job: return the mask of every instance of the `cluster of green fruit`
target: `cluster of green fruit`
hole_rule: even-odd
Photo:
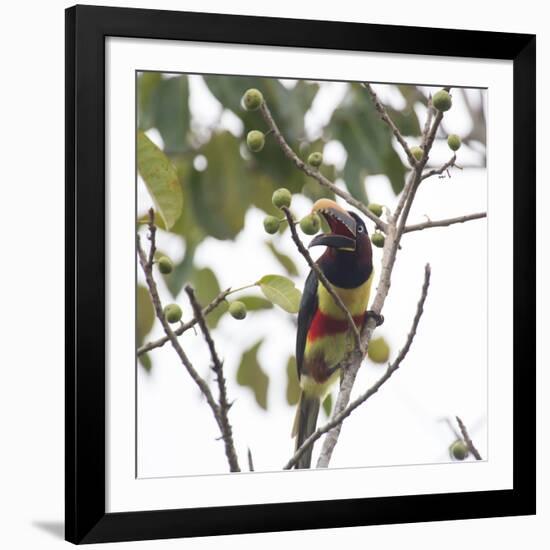
[[[246,91],[242,99],[242,104],[245,109],[249,111],[254,111],[260,109],[264,102],[263,94],[259,90],[252,88]],[[262,151],[265,145],[265,139],[266,135],[262,131],[256,130],[252,130],[247,133],[246,142],[249,150],[255,153]],[[321,152],[312,152],[309,156],[307,161],[309,165],[315,168],[319,168],[323,162],[323,157]]]
[[[314,212],[307,215],[299,221],[300,228],[305,235],[315,235],[321,229],[321,220],[318,214]],[[292,199],[292,195],[288,189],[284,188],[280,188],[275,191],[272,196],[272,202],[275,207],[281,209],[290,207]],[[274,234],[279,230],[281,223],[285,222],[286,218],[279,219],[275,216],[269,215],[264,218],[264,229],[269,234]],[[379,248],[383,248],[385,240],[384,235],[380,232],[376,230],[371,239],[373,244]],[[383,206],[372,202],[368,207],[369,210],[379,217],[383,214]]]
[[[259,109],[264,102],[263,94],[258,90],[253,88],[246,91],[242,99],[242,104],[245,109],[249,111],[254,111]],[[259,152],[264,148],[265,142],[265,134],[258,130],[253,130],[248,132],[246,140],[248,148],[253,152]]]
[[[163,311],[165,319],[171,324],[180,322],[182,317],[182,311],[179,305],[174,303],[166,305]],[[229,304],[228,310],[232,317],[236,319],[241,320],[245,318],[247,314],[247,310],[245,304],[239,301],[234,301]],[[174,270],[174,265],[171,259],[164,255],[155,260],[160,272],[165,275],[169,274]]]
[[[371,237],[371,241],[373,245],[379,248],[384,248],[385,239],[384,234],[376,230]],[[383,210],[383,206],[379,204],[375,203],[370,203],[367,208],[375,215],[378,217],[381,217]]]
[[[434,94],[432,98],[432,104],[434,108],[441,112],[447,112],[452,106],[452,97],[447,90],[440,90]],[[450,134],[447,139],[447,144],[452,151],[457,151],[461,146],[461,138],[456,134]],[[415,160],[418,161],[422,160],[424,153],[424,149],[419,146],[411,147],[410,151]]]
[[[312,213],[303,218],[300,222],[300,227],[303,232],[308,235],[313,235],[317,233],[321,226],[321,221],[318,214]],[[287,188],[280,188],[275,191],[272,196],[272,202],[275,207],[281,209],[290,207],[292,199],[292,194]],[[280,219],[274,216],[269,215],[265,217],[263,222],[265,231],[269,234],[274,234],[279,230],[281,223],[285,222],[286,218]]]

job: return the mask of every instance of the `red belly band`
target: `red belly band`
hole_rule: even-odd
[[[341,333],[345,333],[349,328],[347,319],[338,319],[323,313],[318,309],[311,323],[307,336],[307,340],[310,342],[327,335],[331,335]],[[353,316],[353,320],[358,327],[361,327],[365,318],[365,312],[359,315]]]

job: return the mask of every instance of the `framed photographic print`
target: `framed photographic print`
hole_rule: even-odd
[[[67,198],[66,539],[82,543],[534,514],[535,502],[535,36],[528,35],[85,6],[66,11],[66,194]]]

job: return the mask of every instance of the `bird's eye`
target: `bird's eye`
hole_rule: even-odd
[[[364,228],[361,226],[358,226],[357,230],[360,234],[361,233],[364,231]]]

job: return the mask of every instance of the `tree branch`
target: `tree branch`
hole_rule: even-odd
[[[360,201],[338,187],[318,170],[301,160],[287,143],[273,118],[271,113],[265,101],[260,106],[260,111],[265,121],[266,122],[283,152],[295,165],[300,170],[310,177],[314,178],[322,186],[329,189],[337,195],[344,199],[347,203],[356,208],[372,221],[374,222],[377,228],[386,233],[386,228],[387,224],[374,214]]]
[[[465,425],[459,416],[455,416],[460,429],[463,438],[470,451],[477,461],[482,460],[482,458],[475,446],[469,435]]]
[[[202,315],[205,317],[223,302],[232,291],[230,288],[220,292],[220,294],[205,307],[202,310]],[[168,335],[143,345],[137,351],[137,355],[139,356],[156,348],[161,347],[169,341]],[[196,325],[199,321],[195,315],[191,320],[186,323],[183,323],[176,329],[172,331],[176,336],[180,336],[185,332]]]
[[[384,105],[380,101],[377,95],[370,84],[365,82],[363,85],[368,91],[375,107],[381,118],[389,127],[406,154],[407,157],[412,167],[417,166],[417,161],[413,155],[406,141],[398,128],[388,114]]]
[[[162,304],[159,296],[157,286],[153,276],[153,269],[154,253],[156,249],[155,240],[156,227],[154,223],[154,209],[149,209],[149,240],[152,242],[148,258],[141,245],[140,237],[138,234],[136,244],[139,261],[145,276],[147,284],[156,315],[162,326],[167,337],[183,365],[204,396],[211,410],[223,436],[222,420],[220,414],[220,409],[213,396],[207,383],[198,373],[185,353],[164,315]]]
[[[425,123],[422,134],[422,145],[425,146],[428,134],[433,120],[434,110],[432,102],[432,98],[431,93],[427,100],[427,114]]]
[[[416,224],[405,226],[403,233],[407,233],[437,227],[444,227],[456,224],[463,223],[474,220],[482,219],[487,217],[487,212],[482,212],[451,218],[433,221],[431,220]]]
[[[424,306],[429,287],[431,272],[430,264],[426,264],[425,268],[423,285],[420,299],[417,306],[414,318],[405,343],[394,361],[388,367],[384,375],[373,385],[365,392],[351,403],[342,411],[332,417],[330,421],[323,426],[319,428],[304,441],[284,467],[284,469],[290,469],[295,466],[300,458],[308,448],[324,434],[330,432],[340,425],[356,409],[365,402],[380,389],[381,386],[388,381],[395,371],[399,368],[409,351],[417,331],[420,319],[424,310]],[[325,456],[327,449],[323,448],[316,467],[327,467],[330,460],[330,456]]]
[[[381,267],[380,279],[371,309],[375,313],[380,315],[391,285],[391,276],[405,225],[413,202],[421,180],[422,171],[427,161],[438,129],[443,117],[443,113],[438,111],[424,141],[424,155],[414,166],[410,174],[395,212],[390,218],[387,227]],[[355,351],[342,364],[343,373],[339,391],[334,408],[333,415],[335,417],[345,410],[351,398],[351,394],[355,380],[363,359],[363,355]],[[334,448],[337,443],[342,426],[341,422],[332,429],[324,440],[320,458],[316,467],[328,467]],[[375,321],[371,317],[364,326],[362,338],[364,348],[368,348],[368,344],[376,327]]]
[[[426,179],[435,175],[439,175],[445,172],[451,167],[455,166],[456,158],[456,154],[452,154],[454,155],[445,163],[440,167],[436,169],[432,169],[422,174],[422,180]]]
[[[226,382],[223,371],[223,364],[218,355],[215,346],[200,305],[197,300],[194,291],[190,285],[186,285],[185,289],[199,325],[209,349],[212,361],[212,368],[215,374],[219,392],[218,407],[220,422],[220,427],[225,446],[225,453],[230,466],[230,471],[239,473],[240,469],[233,439],[232,428],[228,418],[228,412],[231,406],[228,401],[227,396]]]
[[[289,225],[293,240],[298,250],[312,270],[314,270],[318,278],[331,296],[334,301],[341,310],[345,316],[349,326],[352,331],[356,348],[360,350],[364,353],[360,332],[351,314],[342,300],[317,264],[311,257],[308,251],[303,244],[297,232],[295,225],[295,221],[290,210],[286,207],[281,208],[285,214]]]

